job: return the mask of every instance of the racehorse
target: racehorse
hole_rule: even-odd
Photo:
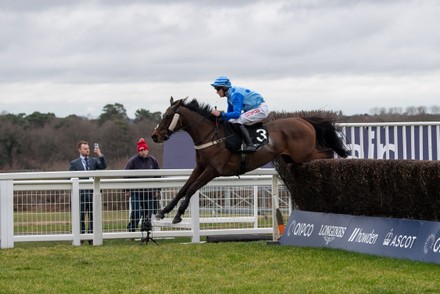
[[[347,157],[347,153],[332,123],[328,120],[296,117],[282,118],[271,121],[264,125],[268,132],[268,143],[259,148],[256,152],[244,155],[227,149],[225,145],[225,137],[224,122],[219,122],[211,113],[213,107],[199,102],[195,99],[187,102],[187,98],[175,101],[171,96],[170,104],[152,135],[154,142],[161,143],[169,139],[174,132],[184,130],[191,136],[196,150],[196,166],[187,181],[172,200],[161,210],[156,215],[156,219],[163,219],[166,214],[172,211],[181,199],[185,196],[172,222],[174,224],[181,222],[181,217],[189,205],[190,199],[195,192],[213,179],[220,176],[229,176],[242,174],[260,167],[280,156],[287,163],[300,164],[314,160],[334,157],[333,150],[341,157]],[[245,164],[242,163],[242,156],[246,156]],[[263,132],[262,137],[267,135]]]

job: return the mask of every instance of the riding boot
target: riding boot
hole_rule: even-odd
[[[242,149],[241,151],[245,153],[248,153],[255,152],[257,148],[253,143],[248,131],[244,125],[240,124],[236,124],[242,136],[242,138],[244,141],[245,145]]]

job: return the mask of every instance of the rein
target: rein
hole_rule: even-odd
[[[218,139],[204,144],[199,145],[195,145],[195,149],[198,150],[206,148],[226,141],[226,139],[232,136],[233,135],[229,135],[229,136]],[[217,117],[216,120],[214,130],[214,136],[212,136],[216,138],[219,125],[219,120]]]

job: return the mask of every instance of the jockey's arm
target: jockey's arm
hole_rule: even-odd
[[[228,106],[228,110],[227,112],[222,114],[223,119],[228,120],[233,118],[235,119],[240,117],[242,111],[243,103],[244,96],[238,93],[234,93],[229,100]]]

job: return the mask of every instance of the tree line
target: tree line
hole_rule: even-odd
[[[78,141],[84,140],[88,142],[93,154],[93,143],[99,143],[102,152],[106,158],[108,169],[123,169],[127,160],[137,153],[137,142],[140,137],[145,138],[150,149],[150,154],[158,159],[159,163],[162,164],[162,145],[154,143],[150,138],[152,132],[161,118],[161,113],[140,109],[136,111],[134,119],[128,118],[125,107],[120,103],[104,105],[100,116],[96,119],[91,119],[75,115],[70,115],[64,118],[58,118],[52,113],[43,113],[37,112],[27,115],[23,113],[17,114],[0,113],[0,172],[36,171],[59,171],[68,170],[70,161],[79,156],[76,145]]]
[[[405,122],[428,121],[440,121],[440,106],[432,106],[428,107],[424,106],[410,106],[405,109],[398,107],[392,107],[388,108],[380,107],[375,107],[369,110],[370,114],[360,114],[349,116],[343,115],[341,111],[337,114],[337,118],[338,122],[351,123],[388,122]]]
[[[78,141],[83,140],[87,141],[93,150],[93,143],[99,143],[108,165],[107,169],[123,169],[127,160],[136,153],[137,142],[140,137],[145,138],[150,149],[150,155],[154,156],[162,167],[163,157],[163,145],[155,143],[149,138],[163,115],[159,112],[151,112],[145,109],[137,109],[134,120],[128,117],[125,107],[120,103],[104,105],[101,115],[96,119],[92,119],[75,115],[59,118],[52,113],[43,113],[37,112],[27,115],[23,113],[18,114],[0,113],[0,172],[39,171],[59,171],[68,170],[70,161],[78,156],[76,145]],[[346,116],[341,112],[335,112],[336,122],[358,122],[362,123],[371,122],[440,121],[440,107],[431,107],[429,112],[426,107],[411,107],[405,112],[401,111],[396,108],[373,108],[369,114]]]

